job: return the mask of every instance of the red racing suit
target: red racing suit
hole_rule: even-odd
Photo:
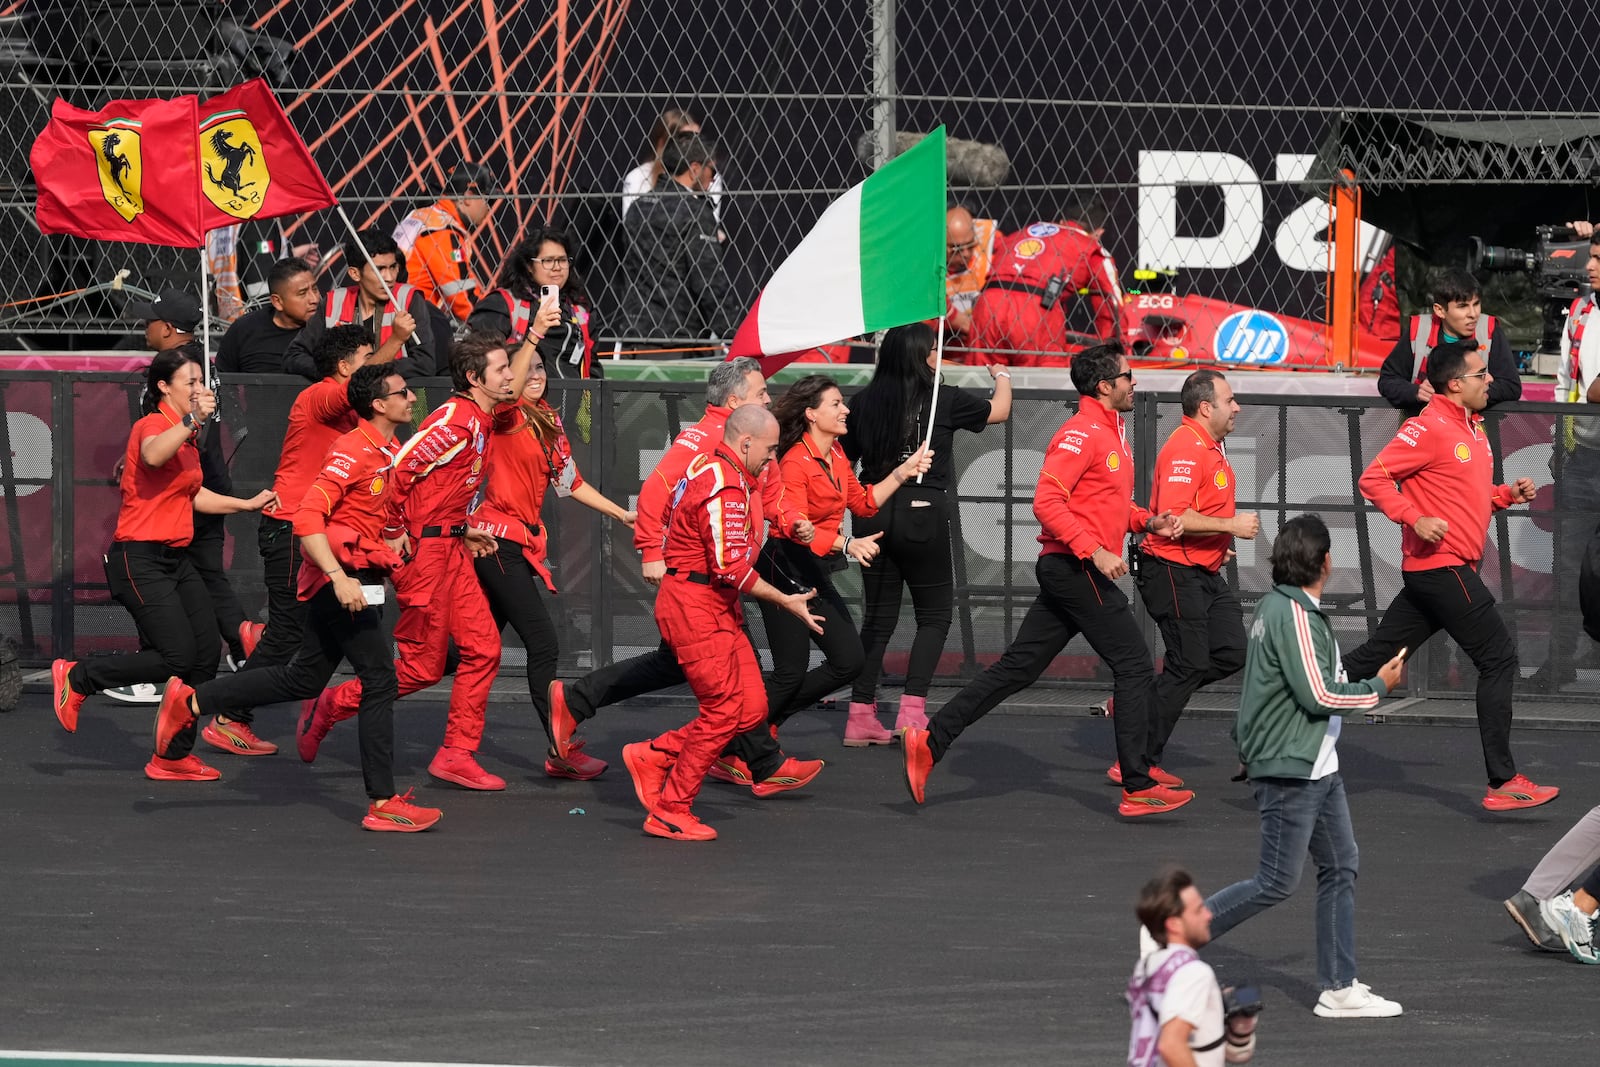
[[[501,659],[501,638],[462,536],[485,490],[492,419],[469,397],[455,395],[428,417],[395,456],[386,537],[408,533],[414,556],[391,577],[402,613],[393,633],[397,647],[396,673],[401,697],[432,685],[443,677],[448,646],[453,638],[461,657],[451,692],[443,746],[476,752],[480,744],[489,692]],[[335,721],[355,714],[360,702],[360,682],[350,681],[336,688],[332,713]]]
[[[1007,239],[1003,250],[997,248],[990,274],[974,305],[969,345],[979,350],[1001,350],[996,353],[974,352],[968,363],[1004,362],[1016,366],[1064,366],[1071,360],[1061,358],[1082,345],[1069,343],[1065,308],[1086,289],[1094,308],[1096,331],[1103,340],[1118,336],[1123,297],[1114,260],[1093,235],[1075,223],[1037,222]]]
[[[697,717],[684,726],[653,739],[651,746],[676,758],[659,801],[664,811],[688,812],[713,761],[736,735],[761,725],[767,718],[767,699],[756,653],[742,629],[743,614],[739,597],[759,580],[753,566],[760,545],[761,494],[738,460],[720,441],[709,455],[695,456],[686,467],[666,521],[663,555],[669,570],[655,600],[655,617],[664,639],[676,654],[700,706]]]

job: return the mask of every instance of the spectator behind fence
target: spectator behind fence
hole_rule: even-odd
[[[449,312],[456,320],[465,321],[480,296],[481,285],[474,273],[470,233],[486,222],[491,206],[485,195],[498,195],[501,191],[491,171],[481,163],[462,162],[448,172],[441,198],[434,204],[410,213],[395,230],[393,236],[405,257],[406,272],[412,284],[420,290],[424,298]]]
[[[594,357],[594,320],[592,306],[572,259],[576,250],[572,237],[558,229],[534,228],[529,237],[511,250],[496,279],[496,287],[479,302],[466,322],[469,332],[519,342],[531,334],[538,340],[538,358],[549,378],[602,377],[602,366]],[[541,309],[541,290],[548,285],[559,290],[558,304],[548,312]]]
[[[1006,238],[1005,250],[996,255],[988,279],[973,308],[969,345],[1005,354],[1003,359],[1014,366],[1064,366],[1080,342],[1069,341],[1067,309],[1081,291],[1087,291],[1093,308],[1095,331],[1101,339],[1114,339],[1118,334],[1123,297],[1114,260],[1101,243],[1109,216],[1108,208],[1097,195],[1068,205],[1059,222],[1039,221]],[[989,357],[980,352],[974,357],[980,361]]]
[[[1432,282],[1431,310],[1412,317],[1403,327],[1399,339],[1381,367],[1378,382],[1379,393],[1408,419],[1419,415],[1435,393],[1427,374],[1428,354],[1440,344],[1472,339],[1486,360],[1493,381],[1487,399],[1487,406],[1519,399],[1522,386],[1506,332],[1494,316],[1482,314],[1480,285],[1471,273],[1461,269],[1442,271]]]
[[[279,218],[238,223],[208,231],[204,253],[212,279],[219,323],[230,325],[251,309],[251,305],[267,297],[271,288],[269,275],[273,267],[285,258],[302,259],[314,272],[321,264],[321,251],[315,242],[305,242],[291,245]]]
[[[315,355],[326,329],[337,325],[356,324],[365,330],[375,350],[369,363],[396,362],[396,370],[409,381],[433,376],[436,370],[433,318],[421,290],[400,280],[404,263],[394,239],[370,229],[345,245],[345,285],[326,294],[320,316],[315,314],[290,349],[285,361],[285,370],[315,381],[325,376],[319,371]],[[385,283],[394,299],[385,294]]]
[[[657,190],[664,174],[662,154],[667,141],[677,134],[700,134],[701,128],[697,119],[684,109],[668,108],[657,117],[638,157],[638,165],[624,175],[622,183],[621,214],[624,218],[633,204],[640,196]],[[719,223],[721,219],[721,204],[724,187],[722,177],[717,174],[708,187]]]
[[[670,180],[635,203],[625,219],[628,244],[624,260],[626,281],[619,325],[623,336],[681,341],[730,338],[745,309],[735,296],[725,265],[725,243],[719,231],[713,203],[706,192],[715,177],[718,167],[716,144],[696,134],[678,134],[663,149],[663,162]]]
[[[220,373],[272,374],[284,373],[285,360],[290,346],[308,322],[316,316],[322,298],[312,266],[297,258],[287,258],[277,262],[268,273],[269,303],[246,313],[231,324],[220,341],[216,366]]]
[[[866,663],[854,682],[844,742],[849,747],[889,743],[895,738],[877,720],[877,689],[884,656],[899,619],[903,589],[909,588],[917,622],[895,727],[926,729],[925,701],[952,621],[954,590],[950,523],[954,482],[953,442],[956,430],[980,432],[988,425],[1007,421],[1011,407],[1010,373],[1000,364],[989,365],[996,386],[992,400],[943,383],[934,402],[934,331],[924,322],[887,330],[871,383],[852,400],[854,431],[841,439],[846,456],[860,464],[860,479],[869,485],[881,482],[928,438],[931,424],[932,463],[927,475],[901,488],[875,516],[854,518],[855,535],[882,534],[880,557],[863,574],[865,606],[861,636]]]
[[[948,343],[962,343],[972,327],[972,312],[978,297],[990,274],[995,250],[996,221],[992,219],[975,219],[967,208],[957,205],[947,210],[946,254],[946,282]]]

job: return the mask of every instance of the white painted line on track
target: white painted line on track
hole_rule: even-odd
[[[0,1050],[0,1062],[24,1061],[69,1063],[213,1065],[217,1067],[556,1067],[549,1065],[468,1063],[463,1061],[452,1062],[245,1057],[46,1051]]]

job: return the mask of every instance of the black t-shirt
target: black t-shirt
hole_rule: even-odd
[[[216,367],[220,373],[273,374],[285,373],[284,360],[290,344],[300,332],[299,327],[284,329],[274,323],[274,309],[269,305],[247,312],[230,326],[220,342]]]
[[[992,411],[990,402],[969,392],[941,382],[937,398],[938,408],[934,422],[931,446],[935,454],[930,469],[920,484],[925,488],[949,490],[953,479],[953,438],[956,431],[982,432]],[[903,454],[908,455],[920,445],[928,430],[928,413],[926,404],[913,424],[909,419],[906,424],[907,438],[903,445]],[[863,462],[860,479],[863,483],[874,484],[883,480],[903,461],[904,456],[894,456],[883,463],[870,465]],[[843,439],[848,454],[849,435]]]

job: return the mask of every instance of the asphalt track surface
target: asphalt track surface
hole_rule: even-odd
[[[248,760],[217,754],[221,784],[149,783],[141,775],[152,712],[92,699],[76,736],[62,733],[39,695],[0,720],[0,945],[0,1047],[29,1050],[577,1065],[892,1064],[1117,1064],[1123,1059],[1128,1025],[1122,992],[1137,951],[1131,899],[1162,861],[1184,861],[1207,890],[1254,871],[1257,820],[1220,721],[1183,723],[1167,765],[1200,790],[1196,803],[1169,818],[1121,821],[1102,774],[1113,752],[1108,722],[1083,716],[993,715],[970,730],[932,777],[926,807],[912,805],[901,782],[899,749],[842,749],[840,716],[801,714],[784,731],[787,749],[831,761],[809,789],[764,800],[709,783],[696,810],[723,835],[710,845],[648,839],[618,749],[682,720],[677,709],[608,708],[583,731],[612,769],[590,784],[545,778],[532,716],[517,705],[494,705],[483,762],[511,780],[506,794],[476,795],[426,781],[424,767],[442,727],[442,704],[409,700],[399,711],[401,783],[447,811],[437,830],[419,835],[364,833],[353,723],[339,727],[312,768],[290,754]],[[1600,970],[1532,949],[1499,908],[1545,849],[1600,797],[1600,734],[1520,729],[1514,737],[1521,770],[1565,788],[1554,805],[1517,815],[1483,813],[1477,731],[1462,728],[1350,724],[1340,746],[1362,856],[1357,911],[1361,978],[1407,1008],[1399,1020],[1328,1021],[1314,1018],[1313,873],[1292,900],[1240,927],[1204,952],[1225,980],[1256,979],[1267,1000],[1257,1064],[1475,1064],[1567,1061],[1593,1047]],[[262,709],[262,734],[289,743],[290,708]]]

